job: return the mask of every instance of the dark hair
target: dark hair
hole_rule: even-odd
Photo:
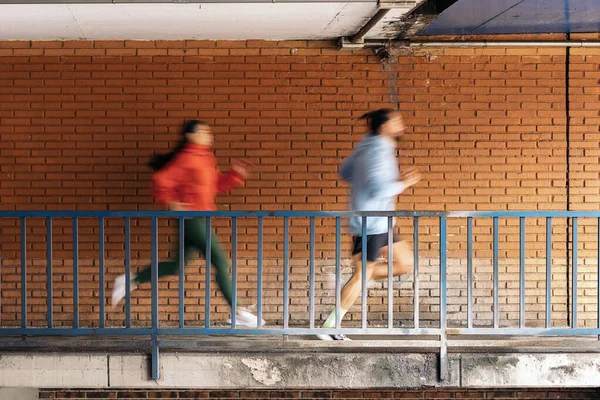
[[[165,154],[155,154],[149,162],[148,164],[155,172],[161,169],[177,155],[183,148],[187,143],[187,139],[186,134],[193,133],[198,125],[205,125],[204,121],[194,120],[189,120],[184,123],[181,134],[182,138],[178,145],[174,150],[169,153]]]
[[[387,108],[384,108],[373,111],[367,113],[361,116],[360,119],[366,119],[369,125],[372,134],[377,136],[380,132],[380,127],[391,119],[391,114],[398,112],[395,110]]]

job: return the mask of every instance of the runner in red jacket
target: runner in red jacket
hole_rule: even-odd
[[[211,211],[216,209],[215,198],[218,193],[224,193],[235,187],[242,185],[248,173],[249,164],[243,161],[235,161],[229,172],[222,174],[219,170],[212,149],[214,137],[209,126],[201,121],[193,120],[185,124],[183,131],[184,138],[178,148],[170,154],[157,156],[150,162],[150,166],[156,170],[153,180],[154,194],[158,202],[165,205],[172,211]],[[192,254],[199,251],[205,255],[208,234],[204,218],[190,218],[184,220],[184,266]],[[216,270],[216,279],[220,289],[230,306],[232,305],[232,290],[229,274],[229,263],[224,254],[214,233],[211,233],[211,262]],[[236,311],[236,324],[251,327],[258,327],[258,318],[246,309],[238,307]],[[116,306],[124,297],[126,292],[126,276],[122,275],[115,280],[112,296],[112,305]],[[178,274],[179,260],[158,263],[158,277]],[[149,266],[131,278],[131,289],[135,289],[138,285],[151,280],[151,267]]]
[[[216,210],[215,198],[218,193],[224,193],[244,183],[244,177],[246,173],[246,167],[239,162],[234,163],[232,170],[225,174],[219,172],[211,147],[207,145],[191,142],[184,145],[172,161],[163,168],[155,173],[153,180],[154,193],[156,200],[160,203],[171,207],[174,202],[184,206],[185,210],[206,211]]]

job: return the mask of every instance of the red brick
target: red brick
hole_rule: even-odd
[[[400,143],[403,161],[424,171],[424,181],[400,198],[400,207],[410,209],[553,209],[565,198],[564,163],[564,49],[474,49],[470,48],[432,49],[434,56],[401,56],[385,66],[367,50],[341,54],[332,42],[266,42],[253,40],[236,42],[190,41],[0,42],[0,101],[2,169],[13,176],[0,182],[6,209],[142,209],[160,209],[151,198],[150,170],[144,165],[152,153],[165,151],[179,139],[178,128],[185,118],[202,118],[215,125],[217,158],[224,170],[232,157],[249,158],[256,164],[254,176],[240,189],[218,199],[225,209],[346,210],[348,190],[336,175],[337,167],[365,131],[365,123],[356,119],[370,108],[400,105],[410,130]],[[597,164],[599,154],[585,153],[597,148],[598,110],[596,75],[600,59],[592,49],[573,49],[571,82],[572,208],[588,209],[598,202],[589,197],[599,195],[589,166]],[[426,393],[468,395],[473,392],[440,390]],[[14,249],[3,249],[3,262],[17,256]],[[305,251],[303,232],[296,232],[300,252]],[[278,241],[277,234],[266,232],[265,243]],[[145,239],[140,237],[137,252],[144,251]],[[584,195],[573,192],[576,187],[588,190]],[[82,230],[82,241],[93,242]],[[266,249],[265,253],[277,258],[277,253]],[[457,243],[449,242],[450,252]],[[432,251],[431,243],[422,245]],[[476,254],[488,254],[478,248]]]
[[[425,395],[429,395],[430,394],[424,391],[400,391],[395,393],[394,394],[394,398],[407,399],[422,399],[426,398]]]

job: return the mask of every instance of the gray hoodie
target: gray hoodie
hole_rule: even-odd
[[[404,191],[407,187],[399,179],[399,170],[395,154],[396,146],[394,141],[386,136],[374,135],[370,133],[365,135],[355,150],[341,165],[340,174],[343,179],[351,184],[351,210],[356,211],[395,211],[396,207],[395,197]],[[387,233],[388,229],[387,217],[367,217],[366,231],[368,235]],[[362,236],[362,217],[350,217],[350,227],[354,235]]]

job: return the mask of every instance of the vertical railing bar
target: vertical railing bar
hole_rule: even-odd
[[[237,217],[233,216],[232,219],[232,303],[231,320],[232,328],[235,328],[237,323],[236,321],[237,299]]]
[[[551,268],[552,258],[551,260],[552,252],[552,217],[547,217],[546,220],[546,328],[549,328],[551,325]]]
[[[310,252],[309,287],[309,325],[310,329],[314,329],[314,325],[315,291],[315,217],[310,217]]]
[[[388,250],[387,254],[388,262],[388,328],[391,329],[393,328],[393,322],[394,318],[393,311],[393,266],[392,268],[393,260],[393,218],[390,216],[388,216]]]
[[[99,253],[100,257],[99,260],[100,278],[99,287],[100,319],[100,329],[105,327],[105,264],[105,240],[104,221],[104,217],[99,217]]]
[[[263,300],[263,217],[258,217],[258,268],[257,297],[257,325],[259,329],[262,326]]]
[[[27,226],[26,223],[26,217],[21,217],[21,327],[26,329],[27,325],[27,283],[26,281],[27,277],[26,262],[27,254],[26,231]]]
[[[153,381],[158,381],[160,375],[159,354],[158,334],[152,334],[151,349],[152,352],[151,357],[151,365],[152,363],[151,370],[152,368],[151,375]]]
[[[159,313],[158,306],[158,236],[157,217],[151,217],[151,304],[152,343],[151,345],[152,349],[151,376],[153,380],[157,380],[159,377],[159,360],[158,337],[158,311]]]
[[[183,217],[179,217],[179,225],[178,248],[179,288],[179,300],[178,304],[179,312],[179,327],[184,329],[185,325],[185,306],[184,302],[185,288],[185,230],[185,220]]]
[[[207,330],[210,326],[210,309],[211,287],[211,248],[212,244],[211,241],[212,237],[211,226],[211,217],[207,216],[205,221],[206,239],[206,254],[205,258],[206,262],[205,271],[205,327]],[[236,310],[231,310],[234,312]]]
[[[362,289],[361,296],[361,325],[363,329],[367,329],[367,281],[366,277],[367,263],[367,217],[363,216],[362,218],[361,243],[361,250],[362,266],[361,285]]]
[[[126,294],[126,328],[131,328],[131,268],[130,239],[130,217],[125,217],[124,224],[125,222],[125,276],[126,284],[125,282]]]
[[[440,217],[440,327],[444,333],[445,332],[447,315],[446,311],[447,305],[447,230],[447,222],[446,217]]]
[[[473,259],[472,261],[473,253],[473,236],[472,232],[473,226],[473,218],[468,216],[467,221],[467,325],[470,330],[473,326]]]
[[[74,318],[74,328],[79,328],[79,282],[78,259],[78,217],[73,217],[73,279],[73,296]]]
[[[335,300],[336,304],[335,313],[335,328],[339,329],[341,325],[340,311],[341,307],[341,218],[336,216],[336,261],[335,284]]]
[[[440,272],[440,329],[441,333],[440,338],[440,380],[445,380],[447,376],[448,372],[447,343],[447,222],[446,217],[440,217]]]
[[[414,251],[414,259],[413,263],[414,273],[413,284],[414,298],[414,328],[418,330],[420,323],[420,315],[419,274],[419,218],[417,215],[413,220],[414,229],[413,233]]]
[[[572,269],[572,327],[573,329],[577,328],[578,324],[578,313],[577,309],[578,301],[578,218],[573,216],[572,221],[572,264],[573,262]]]
[[[284,325],[284,329],[287,329],[289,325],[289,217],[285,216],[284,219],[284,246],[283,250],[284,256],[284,284],[283,299]]]
[[[1,253],[0,254],[0,326],[2,326],[2,260]],[[0,251],[1,252],[1,248]]]
[[[525,217],[520,217],[520,223],[519,227],[520,235],[520,244],[519,248],[520,252],[520,269],[519,271],[520,275],[519,294],[519,307],[520,323],[519,321],[520,328],[525,328],[525,249]]]
[[[47,242],[47,250],[46,254],[47,262],[47,320],[48,329],[53,327],[53,285],[52,260],[53,256],[52,249],[53,251],[52,226],[52,218],[47,216],[46,220],[47,236],[46,244]]]
[[[598,263],[597,270],[597,328],[600,329],[600,218],[599,216],[597,223],[598,221],[598,229],[597,236],[598,234],[597,247],[597,259]],[[598,335],[598,339],[600,342],[600,335]]]
[[[499,236],[498,217],[494,217],[493,220],[493,284],[493,327],[497,329],[499,326],[499,267]]]

